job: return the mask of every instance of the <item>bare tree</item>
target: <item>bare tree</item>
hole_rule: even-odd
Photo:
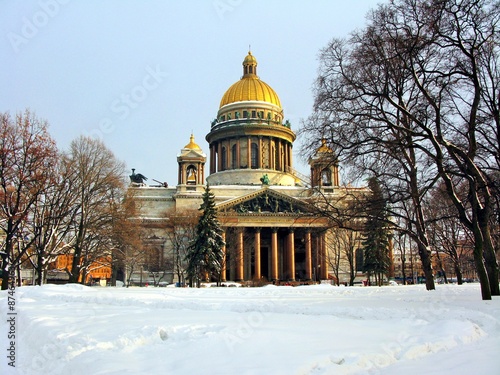
[[[336,284],[340,286],[340,275],[341,273],[349,275],[349,285],[353,287],[356,276],[356,251],[360,248],[361,233],[352,229],[338,228],[330,228],[330,239],[327,251],[327,261],[336,278]]]
[[[431,242],[434,248],[438,266],[445,283],[447,283],[446,264],[451,263],[459,285],[463,283],[462,264],[462,260],[470,255],[470,246],[467,246],[473,242],[472,233],[462,223],[457,216],[453,204],[447,194],[444,186],[436,188],[430,196],[426,206],[430,221],[429,223]],[[466,188],[462,196],[468,192]]]
[[[118,272],[122,272],[120,276],[128,288],[134,271],[138,269],[145,259],[145,252],[144,239],[147,234],[140,220],[135,217],[138,209],[137,202],[134,198],[134,190],[128,189],[121,202],[114,200],[113,205],[112,225],[111,229],[112,259],[112,285],[116,285],[116,281],[118,276]]]
[[[87,268],[97,259],[104,256],[111,256],[113,247],[112,238],[112,232],[113,216],[116,211],[115,204],[122,199],[124,186],[124,165],[116,159],[100,140],[82,136],[72,142],[69,150],[64,157],[64,162],[74,177],[74,186],[76,194],[75,207],[75,215],[72,225],[72,229],[67,241],[71,245],[72,263],[68,272],[70,276],[69,282],[77,283],[81,277],[84,283]]]
[[[48,134],[46,122],[37,118],[28,109],[24,113],[17,114],[14,121],[7,112],[0,115],[0,229],[5,233],[5,239],[2,256],[2,289],[8,289],[9,271],[17,267],[34,239],[25,242],[26,233],[21,232],[28,218],[31,210],[47,187],[51,177],[52,166],[56,163],[57,150],[54,142]],[[19,250],[15,252],[16,244]]]
[[[406,176],[406,186],[402,185],[401,194],[414,206],[410,209],[413,238],[417,243],[427,277],[429,272],[425,257],[430,253],[426,227],[427,219],[422,209],[422,199],[438,178],[443,181],[460,219],[474,235],[476,269],[480,280],[483,299],[491,299],[491,294],[499,294],[498,265],[494,255],[490,223],[492,200],[492,171],[498,171],[499,150],[498,93],[498,33],[497,26],[500,15],[498,2],[486,0],[447,0],[441,1],[395,0],[379,7],[369,15],[368,24],[364,29],[353,33],[349,40],[334,40],[321,54],[322,67],[317,86],[316,114],[310,119],[308,129],[316,128],[315,136],[327,137],[335,147],[340,159],[352,161],[360,172],[375,171],[389,181],[391,174],[384,173],[385,161],[405,160],[408,164],[406,168],[400,162],[397,171]],[[469,190],[466,201],[459,200],[457,188],[463,181],[467,181]]]
[[[411,260],[412,255],[411,252],[411,248],[409,244],[409,240],[408,236],[403,232],[397,232],[393,237],[394,248],[396,257],[399,259],[398,264],[400,264],[401,270],[400,268],[403,285],[406,285],[408,277],[407,272],[407,265]],[[413,274],[413,270],[410,270],[410,273]]]
[[[187,264],[185,260],[186,258],[189,245],[194,238],[196,225],[198,221],[199,213],[193,210],[193,211],[180,212],[173,214],[166,214],[169,218],[172,226],[171,230],[167,232],[167,237],[172,253],[172,258],[174,266],[174,271],[177,277],[178,282],[182,285],[185,283],[186,277],[186,268]]]
[[[73,184],[74,180],[71,175],[71,171],[65,168],[65,164],[58,162],[52,169],[48,186],[39,196],[32,208],[30,215],[30,219],[27,225],[29,229],[29,235],[33,237],[33,241],[32,250],[28,259],[30,263],[37,275],[36,284],[41,286],[44,281],[48,265],[55,260],[58,255],[64,251],[65,240],[67,235],[71,228],[71,224],[75,211],[74,198],[75,200],[75,189],[73,189]]]

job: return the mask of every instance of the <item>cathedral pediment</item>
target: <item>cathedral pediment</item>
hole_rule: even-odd
[[[183,149],[179,155],[178,154],[178,158],[188,159],[193,158],[203,158],[206,156],[201,150]]]
[[[313,212],[312,208],[308,204],[297,199],[276,191],[267,188],[236,198],[230,200],[225,202],[219,203],[216,207],[220,213],[225,214],[225,213],[248,214],[312,214]]]

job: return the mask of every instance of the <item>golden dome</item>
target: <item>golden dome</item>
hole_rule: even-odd
[[[199,150],[201,150],[201,147],[197,144],[194,141],[194,136],[192,133],[190,137],[190,143],[183,147],[186,149]]]
[[[321,139],[322,145],[317,149],[317,153],[333,153],[333,151],[326,143],[326,139],[324,138]]]
[[[281,108],[280,100],[276,92],[267,84],[259,79],[256,73],[257,61],[250,51],[243,61],[244,73],[242,78],[231,86],[229,88],[222,97],[220,104],[220,108],[231,103],[243,101],[261,101],[271,103]]]
[[[252,55],[250,51],[249,51],[247,56],[245,58],[243,62],[244,67],[247,64],[251,64],[256,66],[257,65],[257,61],[255,57]]]

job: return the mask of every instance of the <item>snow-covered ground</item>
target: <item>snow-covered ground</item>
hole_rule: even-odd
[[[404,374],[500,374],[500,298],[482,302],[478,284],[463,285],[439,285],[435,291],[427,292],[423,286],[365,287],[337,287],[326,285],[294,287],[232,288],[91,288],[77,285],[16,288],[16,315],[15,372],[8,365],[8,307],[6,291],[0,294],[1,336],[1,374],[121,374]]]

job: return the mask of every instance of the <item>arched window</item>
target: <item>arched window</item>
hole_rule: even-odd
[[[190,165],[187,169],[187,184],[196,184],[197,180],[196,176],[197,176],[196,168],[194,165]]]
[[[322,185],[325,186],[330,186],[332,185],[331,176],[331,170],[327,168],[324,168],[321,173],[321,177]]]
[[[222,170],[226,170],[227,168],[227,151],[226,147],[222,147],[221,164],[221,168]]]
[[[258,146],[256,143],[252,143],[251,146],[251,168],[254,169],[258,168]]]
[[[231,168],[233,169],[238,168],[237,163],[237,146],[238,145],[234,144],[231,149]]]
[[[277,143],[275,147],[275,162],[274,169],[277,170],[281,170],[281,163],[280,152],[280,148]]]

